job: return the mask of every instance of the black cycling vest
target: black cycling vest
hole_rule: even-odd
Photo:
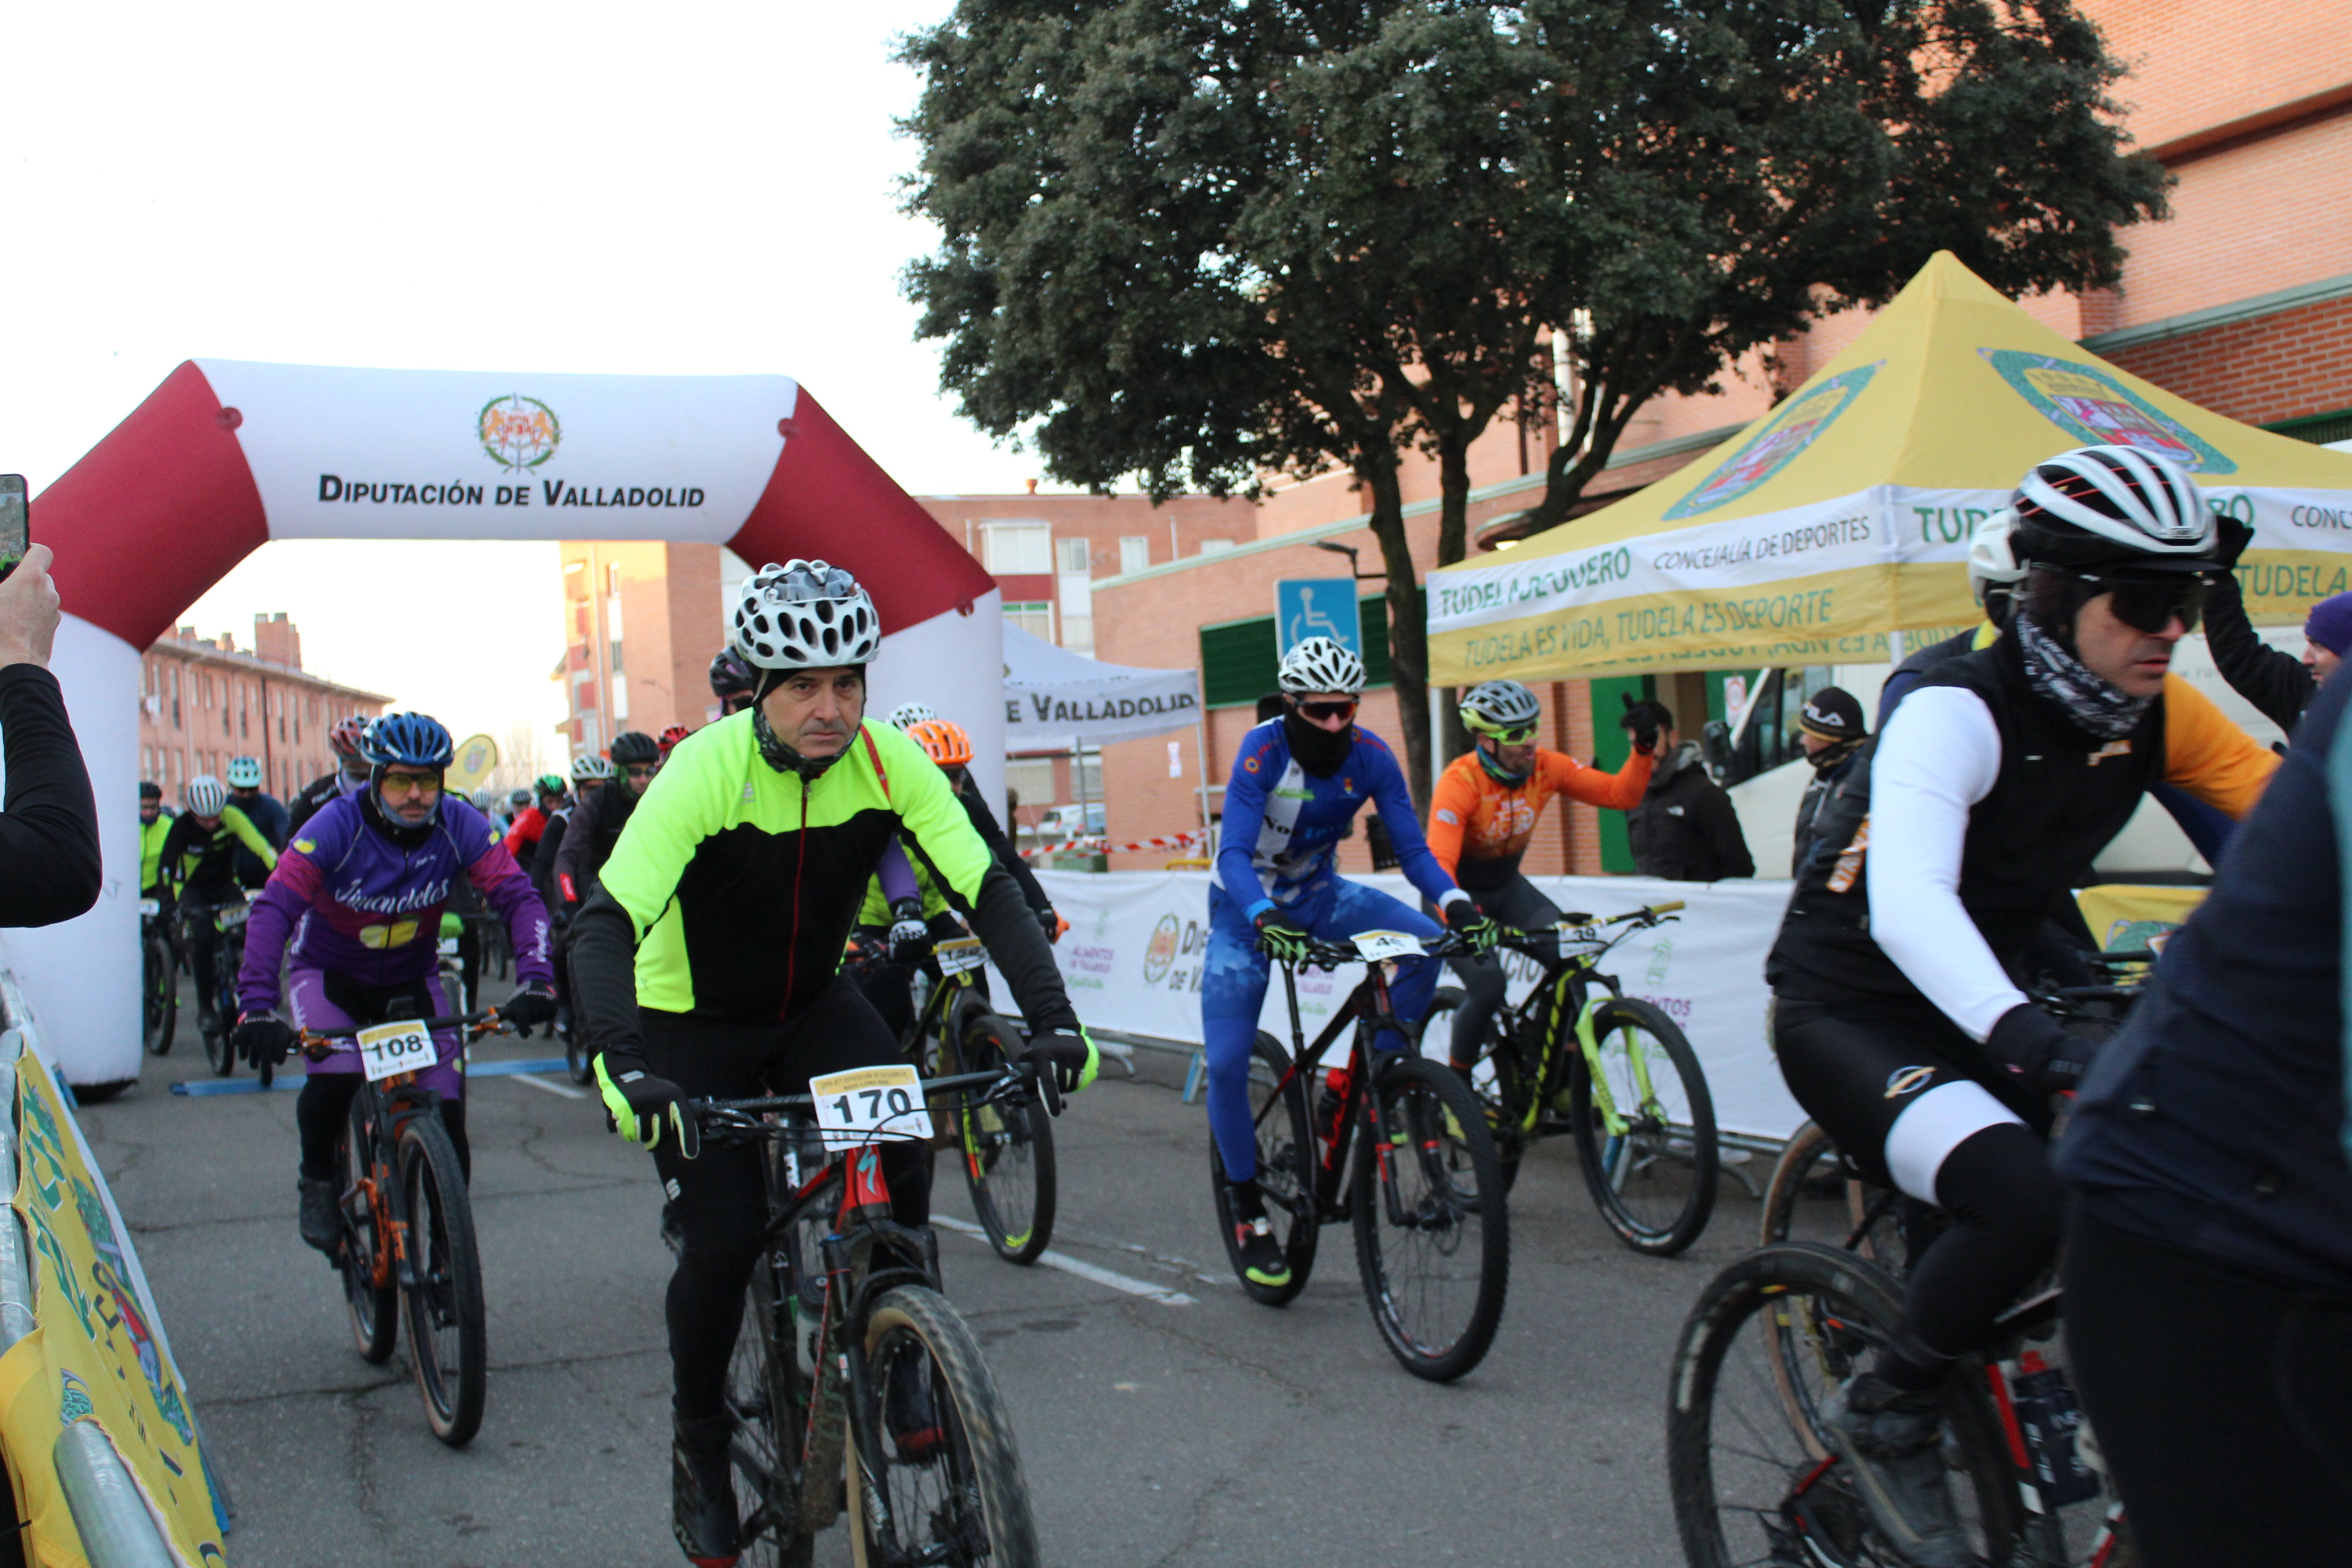
[[[2005,637],[1985,649],[1936,665],[1920,685],[1958,687],[1978,694],[1992,716],[2001,746],[2001,762],[1992,790],[1972,808],[1962,854],[1958,897],[2003,969],[2018,979],[2028,944],[2059,897],[2091,880],[2093,860],[2126,826],[2147,788],[2163,777],[2165,707],[2159,697],[2125,739],[2109,743],[2086,735],[2029,688],[2017,639]],[[1924,997],[1869,933],[1865,835],[1875,737],[1822,806],[1814,826],[1816,850],[1801,873],[1766,968],[1767,980],[1777,994],[1831,1003],[1864,998],[1924,1001]]]

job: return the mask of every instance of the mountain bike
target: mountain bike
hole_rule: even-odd
[[[363,1074],[337,1150],[344,1240],[331,1260],[341,1276],[353,1339],[362,1359],[382,1365],[394,1352],[401,1315],[407,1320],[409,1356],[430,1429],[445,1445],[462,1447],[478,1430],[486,1400],[487,1338],[483,1281],[467,1182],[439,1110],[439,1094],[415,1080],[438,1059],[434,1031],[462,1027],[469,1040],[512,1029],[491,1009],[446,1017],[373,1019],[344,1030],[302,1031],[299,1048],[315,1063],[344,1038],[359,1041]]]
[[[958,1105],[948,1126],[934,1140],[934,1148],[953,1150],[961,1165],[976,1214],[995,1252],[1008,1262],[1031,1265],[1050,1245],[1057,1203],[1057,1170],[1050,1119],[1030,1102],[983,1101]],[[926,1079],[998,1070],[1025,1049],[1025,1040],[1013,1026],[992,1010],[983,988],[984,946],[969,935],[935,942],[929,961],[915,972],[919,1000],[917,1020],[900,1045]],[[862,950],[849,963],[866,968],[882,962],[877,954]]]
[[[1475,1367],[1490,1347],[1504,1308],[1509,1259],[1506,1187],[1494,1141],[1478,1102],[1451,1068],[1407,1051],[1375,1051],[1372,1041],[1385,1029],[1414,1034],[1398,1023],[1390,1000],[1391,960],[1423,953],[1438,958],[1459,949],[1451,936],[1428,942],[1400,932],[1370,931],[1341,943],[1312,942],[1306,964],[1325,969],[1362,963],[1368,973],[1310,1046],[1303,1038],[1295,964],[1281,965],[1294,1041],[1289,1052],[1264,1030],[1255,1035],[1248,1091],[1258,1143],[1258,1184],[1290,1269],[1289,1279],[1278,1288],[1257,1284],[1244,1273],[1225,1172],[1212,1136],[1211,1163],[1215,1208],[1232,1266],[1246,1294],[1265,1304],[1284,1305],[1306,1287],[1324,1223],[1352,1222],[1362,1288],[1382,1340],[1405,1370],[1430,1381],[1451,1382]],[[1331,1072],[1311,1119],[1306,1089],[1326,1047],[1353,1026],[1348,1066]]]
[[[142,967],[142,1036],[145,1051],[159,1058],[169,1053],[175,1032],[179,958],[171,922],[161,915],[161,899],[142,898],[140,902]]]
[[[1810,1121],[1789,1142],[1768,1191],[1763,1222],[1766,1245],[1730,1266],[1708,1286],[1686,1321],[1675,1355],[1668,1420],[1670,1482],[1686,1556],[1695,1568],[1727,1568],[1731,1563],[1843,1568],[1902,1561],[1878,1536],[1860,1497],[1822,1435],[1819,1412],[1835,1388],[1865,1366],[1902,1318],[1903,1274],[1945,1221],[1933,1207],[1867,1181]],[[2126,1568],[2138,1561],[2090,1429],[2066,1378],[2057,1289],[2030,1289],[1948,1379],[1943,1448],[1971,1548],[1981,1561],[2011,1568]],[[2109,1026],[2139,994],[2135,984],[2036,989],[2033,999],[2063,1018]],[[1785,1238],[1804,1221],[1802,1198],[1817,1194],[1832,1199],[1831,1229],[1846,1233],[1840,1246]],[[2148,953],[2095,958],[2113,970],[2145,964]]]
[[[770,1217],[730,1370],[726,1400],[736,1425],[730,1453],[747,1510],[738,1531],[747,1566],[806,1565],[814,1536],[847,1510],[854,1562],[877,1568],[940,1563],[1033,1568],[1041,1562],[1026,1482],[1003,1401],[971,1331],[939,1289],[936,1235],[893,1222],[877,1142],[912,1122],[924,1101],[950,1096],[961,1104],[1029,1105],[1039,1089],[1033,1068],[1021,1064],[919,1081],[908,1067],[858,1070],[814,1080],[812,1095],[688,1102],[705,1142],[760,1143]]]
[[[215,1028],[200,1032],[208,1063],[218,1077],[232,1076],[237,1060],[229,1038],[236,1016],[237,978],[242,966],[252,892],[234,888],[222,903],[198,909],[212,921],[217,934],[214,945]]]
[[[1596,922],[1591,915],[1572,914],[1550,929],[1506,935],[1502,945],[1538,962],[1541,974],[1523,1003],[1499,1007],[1472,1072],[1472,1087],[1484,1105],[1508,1187],[1527,1149],[1548,1134],[1572,1133],[1586,1185],[1601,1215],[1625,1246],[1653,1257],[1682,1252],[1705,1230],[1716,1201],[1720,1160],[1711,1095],[1696,1054],[1679,1027],[1657,1005],[1623,995],[1619,981],[1597,968],[1603,956],[1634,934],[1670,921],[1685,905],[1676,900]],[[1423,1037],[1446,1040],[1463,993],[1445,986],[1436,993]]]

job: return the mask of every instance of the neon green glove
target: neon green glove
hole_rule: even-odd
[[[616,1132],[650,1149],[657,1147],[667,1126],[681,1156],[691,1159],[699,1153],[699,1127],[685,1108],[683,1092],[669,1080],[650,1075],[639,1067],[625,1061],[619,1074],[612,1072],[610,1054],[600,1054],[595,1060],[595,1073],[609,1121]]]

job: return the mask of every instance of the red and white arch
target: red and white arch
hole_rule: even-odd
[[[33,503],[33,538],[52,547],[66,615],[54,660],[98,794],[107,882],[97,909],[60,927],[7,933],[6,956],[68,1079],[85,1084],[135,1077],[139,1070],[136,690],[141,653],[211,585],[263,542],[283,538],[675,540],[727,543],[753,565],[804,555],[847,566],[873,592],[887,634],[871,679],[877,706],[918,698],[961,718],[973,736],[977,771],[999,773],[1003,755],[1002,622],[992,579],[794,383],[783,377],[656,377],[417,372],[190,361]],[[479,614],[501,614],[497,584],[480,586]],[[365,584],[353,584],[353,615],[369,614]]]

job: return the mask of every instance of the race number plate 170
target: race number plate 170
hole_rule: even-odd
[[[393,1022],[357,1032],[356,1039],[364,1075],[370,1081],[380,1081],[398,1074],[422,1072],[436,1065],[438,1049],[424,1020]]]
[[[904,1064],[856,1069],[810,1079],[809,1087],[826,1149],[831,1152],[854,1150],[875,1139],[929,1140],[934,1131],[915,1068]]]

